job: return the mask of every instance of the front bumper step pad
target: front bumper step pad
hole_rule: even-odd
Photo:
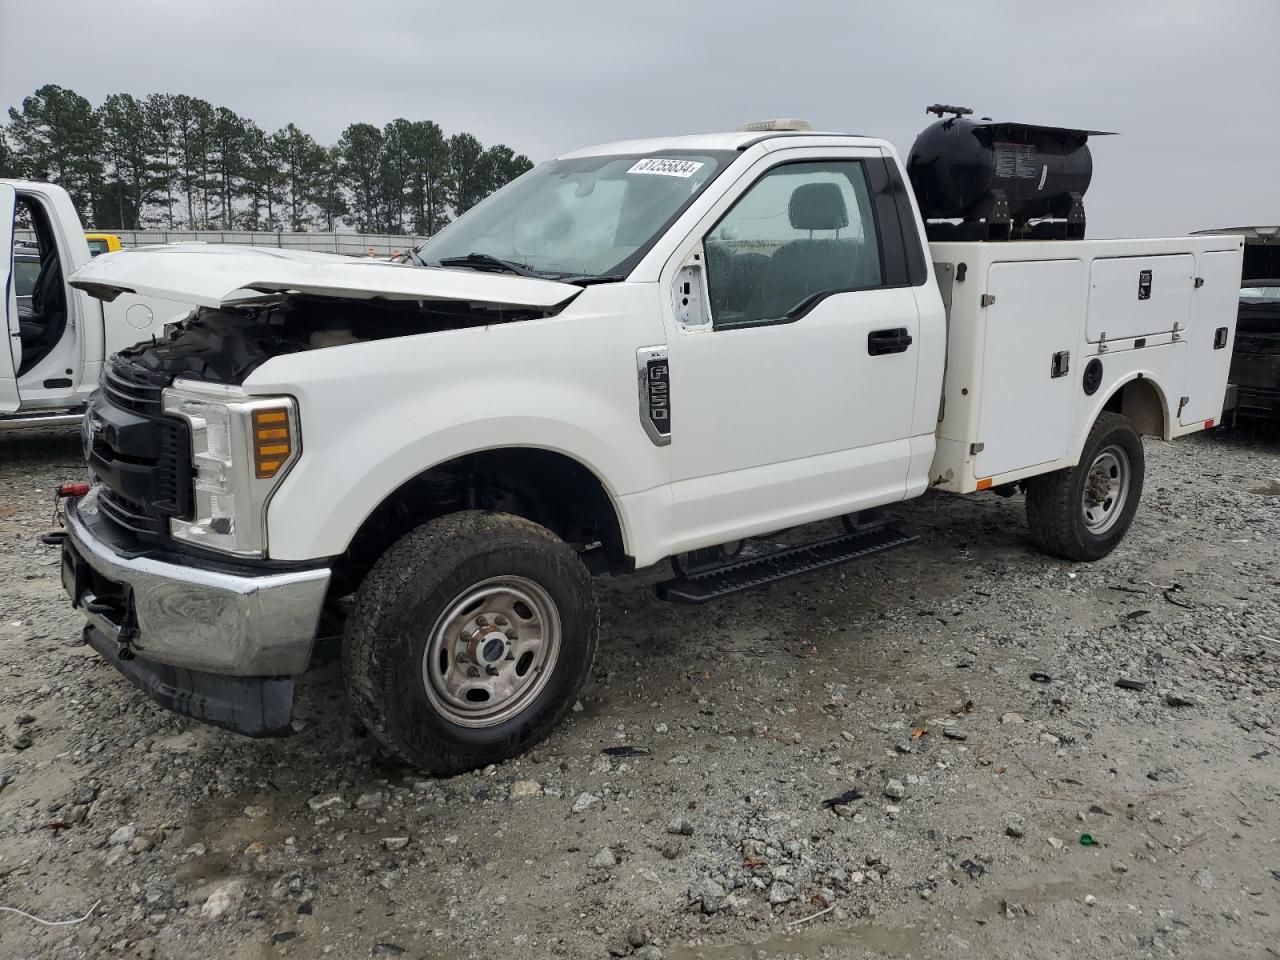
[[[252,737],[278,737],[290,734],[295,688],[294,679],[287,677],[235,677],[190,670],[147,660],[139,656],[121,656],[121,647],[92,625],[85,625],[84,640],[133,684],[161,705],[179,714]]]

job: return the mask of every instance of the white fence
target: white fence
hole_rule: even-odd
[[[117,235],[125,247],[182,242],[225,243],[344,254],[355,256],[392,256],[416,246],[428,238],[423,236],[417,236],[336,232],[282,232],[149,230],[145,231],[108,230],[103,232]],[[33,231],[16,229],[15,234],[18,239],[34,239]],[[100,232],[90,228],[88,232]]]

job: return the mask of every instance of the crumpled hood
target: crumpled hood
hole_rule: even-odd
[[[363,299],[430,300],[455,300],[547,308],[561,304],[581,292],[581,287],[552,281],[463,269],[432,268],[331,254],[258,247],[191,243],[140,248],[101,255],[72,274],[70,284],[108,302],[123,293],[181,301],[216,308],[261,293],[293,292],[313,295]]]

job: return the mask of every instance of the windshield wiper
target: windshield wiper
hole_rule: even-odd
[[[411,247],[404,252],[404,255],[410,263],[416,264],[420,266],[426,266],[426,264],[418,254],[414,248]]]
[[[522,276],[535,278],[539,276],[537,272],[524,265],[502,259],[487,253],[471,252],[463,256],[445,257],[438,260],[439,265],[443,267],[451,267],[456,266],[480,269],[489,268]]]
[[[586,274],[582,275],[570,275],[558,276],[553,279],[559,282],[583,286],[624,281],[627,277],[620,275],[595,275]]]

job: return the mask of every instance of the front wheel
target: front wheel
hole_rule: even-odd
[[[514,757],[545,737],[570,708],[590,671],[599,638],[598,612],[589,574],[573,549],[543,527],[512,515],[468,510],[436,519],[408,533],[379,559],[360,586],[344,637],[343,660],[349,693],[356,712],[384,746],[411,764],[438,774],[458,773]]]
[[[1106,557],[1123,538],[1132,522],[1141,497],[1145,470],[1145,459],[1140,437],[1129,419],[1118,414],[1103,412],[1095,423],[1085,444],[1079,463],[1074,467],[1034,477],[1026,482],[1026,505],[1029,529],[1033,540],[1043,550],[1071,560],[1091,561]]]

